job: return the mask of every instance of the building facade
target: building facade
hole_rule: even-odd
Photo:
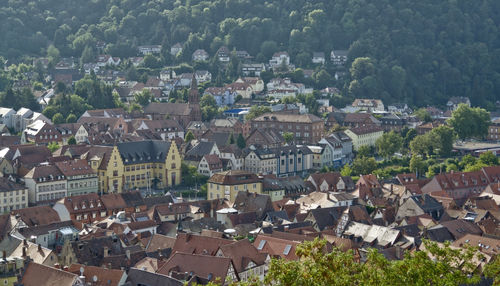
[[[217,173],[212,176],[208,181],[208,199],[212,199],[223,198],[227,199],[233,203],[239,191],[247,191],[253,193],[261,194],[263,189],[262,184],[262,180],[253,173],[248,172],[244,171],[224,171],[226,172]]]

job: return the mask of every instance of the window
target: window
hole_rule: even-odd
[[[113,175],[114,177],[118,176],[118,172],[116,169],[114,172],[113,170]]]

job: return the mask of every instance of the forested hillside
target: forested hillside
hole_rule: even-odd
[[[152,1],[128,0],[57,1],[53,0],[28,1],[24,0],[0,0],[0,55],[8,59],[18,59],[28,56],[45,56],[47,47],[52,44],[65,56],[80,57],[86,47],[94,47],[97,42],[106,42],[105,52],[122,57],[135,55],[137,45],[160,44],[167,48],[178,42],[183,43],[185,49],[179,59],[168,59],[168,51],[164,51],[165,61],[189,60],[193,51],[200,48],[206,50],[212,55],[223,43],[231,49],[246,50],[258,61],[267,61],[275,50],[289,51],[293,63],[299,67],[309,65],[312,53],[322,51],[328,55],[332,49],[349,49],[349,57],[351,61],[358,57],[370,57],[371,61],[365,65],[354,82],[350,78],[339,84],[356,96],[381,98],[388,102],[403,101],[416,105],[443,104],[450,96],[469,96],[473,104],[491,107],[497,99],[500,89],[500,44],[498,29],[500,18],[500,0],[464,0],[446,1],[424,0],[282,0],[278,1],[248,0],[181,1],[161,0]]]

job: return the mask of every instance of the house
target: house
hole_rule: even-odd
[[[228,171],[217,173],[210,177],[208,181],[208,199],[221,198],[225,198],[231,201],[235,201],[237,195],[239,191],[246,191],[254,193],[261,194],[262,192],[262,180],[257,177],[254,173],[247,172],[245,171],[232,170]]]
[[[227,283],[239,281],[239,279],[232,262],[231,258],[202,255],[184,253],[180,252],[175,252],[162,267],[160,267],[157,273],[174,277],[182,278],[180,280],[188,281],[195,275],[209,282],[220,281],[220,283],[224,285]]]
[[[346,227],[343,233],[342,237],[346,238],[355,239],[359,239],[364,243],[371,246],[376,246],[380,247],[385,248],[392,246],[402,237],[401,231],[391,228],[382,226],[374,225],[369,225],[356,222],[350,222]]]
[[[295,142],[300,144],[311,143],[316,143],[323,137],[324,127],[323,129],[324,121],[317,116],[310,114],[302,114],[298,115],[294,114],[279,114],[267,113],[252,119],[252,129],[258,129],[265,130],[275,128],[284,132],[288,132],[292,133]]]
[[[304,221],[310,221],[312,224],[312,226],[317,232],[329,229],[334,229],[337,225],[341,218],[346,208],[345,206],[339,206],[336,202],[331,201],[327,204],[327,200],[326,194],[321,194],[323,198],[320,202],[321,202],[321,206],[325,205],[336,205],[338,206],[333,206],[319,207],[315,204],[310,205],[311,209],[310,208]]]
[[[208,129],[207,125],[204,122],[200,121],[191,121],[185,129],[187,135],[188,132],[192,132],[195,137],[196,138],[202,137],[200,136],[205,133]]]
[[[338,131],[331,134],[327,137],[322,139],[317,143],[321,144],[325,144],[325,147],[330,147],[333,160],[333,165],[339,167],[351,162],[353,157],[353,144],[352,140],[344,131]]]
[[[496,203],[498,205],[500,205],[500,185],[497,181],[496,183],[492,183],[487,186],[482,192],[480,195],[481,197],[484,196],[488,196],[492,198]]]
[[[180,180],[180,155],[175,144],[170,142],[151,140],[141,141],[118,143],[115,147],[99,146],[94,146],[81,157],[89,161],[92,168],[98,171],[100,192],[121,192],[128,189],[169,186],[179,184]],[[143,152],[136,152],[140,150]]]
[[[25,183],[29,191],[28,194],[28,201],[33,204],[46,201],[52,201],[60,199],[67,196],[67,180],[63,173],[54,165],[43,165],[32,168],[24,177]]]
[[[139,286],[145,285],[154,286],[182,286],[185,284],[181,281],[176,279],[169,276],[140,269],[136,268],[131,268],[128,273],[127,279],[127,283],[124,285]]]
[[[394,103],[390,105],[389,104],[387,108],[388,112],[393,113],[395,113],[403,115],[408,115],[412,113],[413,112],[411,108],[410,109],[406,103]]]
[[[151,220],[145,220],[143,221],[136,221],[128,223],[123,233],[126,234],[132,233],[132,234],[136,235],[148,232],[152,235],[156,234],[157,227],[158,225],[155,221]]]
[[[383,131],[381,127],[375,126],[367,126],[363,127],[352,128],[343,132],[352,139],[352,145],[354,150],[358,151],[361,146],[375,146],[376,140],[383,135]]]
[[[380,118],[381,126],[384,130],[385,132],[396,131],[394,132],[399,132],[404,128],[406,127],[406,119],[398,115],[391,113],[388,114]]]
[[[261,253],[267,253],[271,257],[276,258],[280,258],[288,260],[297,260],[296,249],[301,242],[284,239],[274,237],[267,235],[259,234],[255,239],[253,243],[254,247]]]
[[[41,120],[37,120],[26,127],[22,135],[21,141],[25,144],[29,142],[38,145],[47,145],[52,142],[58,142],[62,141],[61,135],[59,131],[51,124],[47,122]]]
[[[209,71],[205,70],[198,70],[196,71],[195,72],[195,78],[197,82],[201,84],[202,83],[211,82],[212,78],[212,74]]]
[[[138,50],[140,54],[145,55],[143,56],[150,54],[158,54],[161,52],[162,46],[160,45],[141,45],[143,46],[138,46]]]
[[[10,254],[10,258],[21,257],[25,260],[28,256],[35,263],[41,264],[47,266],[52,266],[58,262],[58,258],[55,252],[52,250],[30,242],[23,239],[23,242]]]
[[[460,104],[464,104],[470,107],[471,105],[471,103],[468,97],[462,97],[454,96],[449,99],[446,105],[447,106],[447,110],[451,111],[455,111],[458,108]]]
[[[310,175],[306,180],[310,182],[315,187],[317,192],[352,192],[355,188],[355,184],[350,176],[343,176],[338,172],[329,172],[327,173],[315,173]]]
[[[314,64],[325,64],[325,56],[324,52],[315,52],[313,53],[312,62]]]
[[[491,141],[500,141],[500,117],[498,117],[492,119],[490,125],[488,129],[488,134],[487,139]]]
[[[180,54],[183,50],[183,48],[181,44],[179,43],[177,43],[173,45],[170,50],[170,54],[174,56],[176,56]]]
[[[257,94],[261,93],[264,89],[265,88],[264,81],[258,77],[241,77],[237,79],[236,82],[249,84],[255,94]]]
[[[61,221],[56,211],[55,211],[49,206],[37,206],[18,210],[14,210],[10,213],[16,218],[15,224],[19,227],[25,226],[30,227],[46,225],[53,223],[60,222]]]
[[[333,64],[333,65],[340,66],[344,66],[347,61],[348,51],[346,50],[332,50],[330,55],[330,59]]]
[[[305,146],[296,147],[294,146],[284,146],[275,148],[250,150],[250,151],[245,158],[245,170],[256,173],[269,174],[274,174],[278,176],[294,176],[301,173],[304,173],[313,168],[313,153]]]
[[[218,257],[226,257],[231,259],[236,272],[241,281],[246,281],[254,277],[258,278],[262,281],[266,272],[266,268],[270,260],[270,256],[264,253],[260,253],[248,239],[243,239],[230,244],[222,245],[217,252],[215,256]]]
[[[435,193],[443,191],[449,196],[456,199],[468,198],[472,196],[477,196],[489,185],[489,179],[487,175],[482,171],[466,172],[454,172],[437,174],[425,185],[421,189],[423,194],[430,194],[431,196]]]
[[[32,242],[38,245],[39,244],[44,247],[48,248],[53,249],[57,246],[62,246],[66,240],[74,241],[79,238],[79,230],[75,228],[75,227],[72,221],[64,221],[60,222],[55,222],[50,224],[31,227],[25,227],[17,229],[17,233],[14,234],[15,236]]]
[[[9,147],[2,152],[6,152],[3,158],[8,161],[9,165],[13,167],[12,171],[16,172],[19,177],[24,177],[32,168],[48,161],[48,160],[52,155],[49,149],[45,146],[36,146],[31,144],[29,145],[17,145]],[[8,165],[4,165],[5,169],[0,170],[3,172],[7,171],[8,174],[10,168]]]
[[[238,94],[237,92],[230,88],[220,87],[210,87],[205,90],[204,95],[208,94],[209,95],[213,96],[216,102],[217,106],[222,107],[234,105],[235,99]]]
[[[222,172],[223,170],[223,164],[221,160],[217,155],[213,154],[206,154],[208,155],[204,155],[200,162],[198,166],[198,173],[202,175],[210,177],[214,175],[215,173]]]
[[[154,120],[139,119],[135,120],[132,120],[131,123],[136,131],[143,130],[147,130],[159,135],[162,140],[167,140],[172,139],[177,137],[184,138],[184,130],[177,121],[172,119]]]
[[[216,142],[214,142],[200,141],[200,142],[188,151],[186,153],[184,157],[184,162],[185,162],[192,165],[197,167],[203,156],[211,154],[216,154],[214,155],[220,156],[220,152]]]
[[[99,267],[93,266],[88,266],[81,264],[76,263],[71,265],[66,271],[80,276],[78,277],[89,284],[98,285],[103,284],[111,286],[119,286],[124,285],[127,279],[127,275],[124,270],[112,269],[107,269]]]
[[[344,113],[343,123],[342,121],[340,125],[352,128],[360,127],[373,126],[378,126],[382,123],[372,115],[368,113],[346,113],[345,115]]]
[[[120,58],[116,57],[112,57],[111,55],[100,55],[97,57],[97,61],[96,63],[98,67],[104,67],[108,65],[113,66],[117,66],[119,65],[121,61]]]
[[[277,148],[284,144],[285,141],[281,133],[276,129],[268,129],[264,130],[258,129],[254,129],[248,136],[245,140],[248,147],[252,145],[257,147],[266,149],[269,148]]]
[[[209,56],[209,54],[204,50],[202,49],[198,49],[194,51],[192,55],[192,60],[195,61],[204,61],[208,60]]]
[[[0,212],[5,213],[9,212],[13,210],[22,209],[28,207],[28,188],[8,178],[4,177],[0,177],[0,193],[2,197],[3,195],[3,200],[0,200]]]
[[[252,63],[247,64],[245,63],[241,65],[241,71],[242,75],[247,76],[253,76],[260,77],[261,73],[262,72],[266,70],[265,67],[266,66],[262,63],[250,64]]]
[[[372,112],[377,111],[383,111],[385,110],[384,105],[381,100],[377,99],[355,99],[353,103],[352,102],[352,107],[357,110]]]
[[[70,197],[66,197],[56,202],[53,208],[58,214],[60,218],[64,221],[71,220],[76,222],[85,223],[90,223],[101,220],[107,217],[106,209],[98,195],[95,193],[88,194]]]
[[[254,94],[254,91],[252,87],[249,83],[245,82],[240,82],[236,81],[232,83],[225,86],[225,88],[240,95],[241,95],[242,98],[248,99],[252,98],[252,94]]]
[[[54,163],[60,171],[67,179],[67,192],[68,196],[80,195],[98,192],[98,176],[96,171],[91,168],[86,160],[82,159],[78,159],[74,160],[64,161]]]
[[[229,50],[226,46],[222,46],[217,50],[216,55],[216,57],[220,62],[225,63],[229,62],[231,54]]]
[[[286,65],[288,67],[290,64],[290,57],[287,52],[275,52],[272,57],[269,61],[269,64],[272,69],[273,67],[273,69],[282,65]]]
[[[8,128],[12,128],[14,127],[13,118],[16,113],[15,109],[9,108],[0,107],[0,124],[5,124]]]
[[[412,217],[421,215],[426,214],[430,215],[434,220],[439,220],[444,212],[443,206],[434,198],[427,194],[421,195],[414,195],[407,198],[403,200],[398,209],[396,216],[396,220],[400,220],[406,217]]]
[[[46,265],[39,264],[32,261],[29,263],[24,271],[20,280],[21,285],[30,286],[50,286],[54,285],[67,286],[81,286],[85,283],[80,279],[78,275],[62,270]]]

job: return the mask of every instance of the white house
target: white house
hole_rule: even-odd
[[[325,62],[325,54],[322,52],[314,52],[313,55],[312,62],[315,64],[324,64]]]
[[[270,61],[269,62],[269,66],[270,64],[271,68],[277,67],[283,64],[283,63],[288,66],[289,64],[290,66],[290,58],[287,52],[278,52],[274,54],[273,55]]]
[[[204,61],[208,60],[209,56],[209,55],[205,50],[201,49],[197,49],[192,55],[192,60],[195,61]]]
[[[161,52],[162,45],[144,45],[138,47],[138,51],[143,55],[153,54],[157,54]]]
[[[53,165],[43,165],[32,168],[24,177],[26,186],[28,189],[28,202],[34,204],[43,201],[50,201],[66,197],[67,195],[67,180],[65,177],[57,167]]]
[[[170,51],[171,55],[176,56],[181,53],[183,49],[181,44],[179,43],[177,43],[171,47]]]
[[[4,124],[9,128],[13,128],[13,118],[16,113],[15,109],[9,108],[0,107],[0,124]]]

